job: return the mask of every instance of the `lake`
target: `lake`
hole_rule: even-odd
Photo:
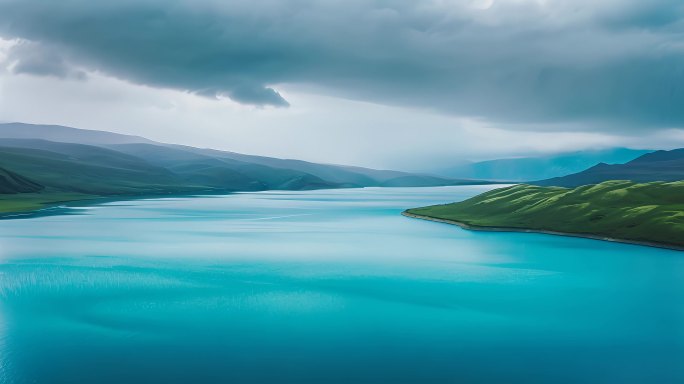
[[[493,188],[489,185],[433,188],[375,188],[295,192],[266,192],[190,198],[170,198],[113,202],[91,207],[75,207],[60,215],[0,221],[0,383],[355,383],[684,383],[684,256],[682,252],[592,240],[539,234],[470,232],[454,226],[402,217],[399,213],[406,208],[460,200]]]

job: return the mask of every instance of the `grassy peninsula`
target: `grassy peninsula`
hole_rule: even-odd
[[[460,225],[465,228],[479,230],[522,231],[545,232],[636,243],[680,249],[684,249],[684,181],[668,182],[635,183],[628,181],[608,181],[598,184],[572,188],[532,186],[523,184],[491,191],[461,202],[410,209],[403,213],[408,216]]]

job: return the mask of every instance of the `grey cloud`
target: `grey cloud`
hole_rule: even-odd
[[[288,107],[291,105],[277,91],[272,88],[253,84],[236,84],[231,86],[229,91],[216,87],[194,90],[193,94],[219,100],[222,97],[227,97],[239,103],[259,106],[264,105],[268,105],[276,107]]]
[[[266,87],[243,85],[236,85],[231,90],[228,96],[235,101],[247,104],[255,104],[253,105],[263,104],[282,107],[286,107],[290,105],[276,90]]]
[[[45,47],[38,43],[27,42],[25,41],[13,46],[9,51],[5,60],[7,66],[11,69],[13,73],[43,76],[53,76],[61,78],[70,78],[74,79],[85,80],[87,76],[85,72],[76,68],[71,65],[55,50],[49,47]]]
[[[313,85],[329,94],[381,103],[433,109],[441,112],[518,125],[566,122],[589,122],[614,129],[684,126],[684,12],[680,0],[616,0],[496,1],[487,9],[472,7],[469,2],[453,0],[367,0],[325,1],[303,0],[222,1],[158,0],[102,2],[75,0],[52,2],[33,0],[0,0],[0,36],[36,42],[41,48],[59,51],[67,61],[141,84],[185,90],[209,96],[226,96],[244,104],[286,106],[287,102],[273,87],[284,83]]]

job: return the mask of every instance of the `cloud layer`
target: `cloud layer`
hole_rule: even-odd
[[[444,0],[354,0],[338,1],[292,0],[228,1],[152,0],[97,2],[86,0],[43,1],[35,0],[0,0],[0,37],[21,40],[7,57],[14,72],[77,77],[81,70],[97,71],[139,84],[181,90],[213,97],[228,97],[240,103],[262,106],[289,106],[288,102],[276,89],[284,84],[306,85],[326,94],[383,104],[426,108],[501,124],[542,129],[568,123],[609,130],[681,127],[684,123],[684,7],[680,0],[592,0],[490,0],[468,1]]]

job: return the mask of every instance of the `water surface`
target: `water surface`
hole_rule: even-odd
[[[469,232],[453,226],[401,217],[399,213],[406,208],[463,199],[492,187],[462,187],[378,189],[248,193],[227,196],[128,201],[75,209],[78,214],[0,221],[0,383],[620,383],[684,383],[684,252],[540,234]]]

